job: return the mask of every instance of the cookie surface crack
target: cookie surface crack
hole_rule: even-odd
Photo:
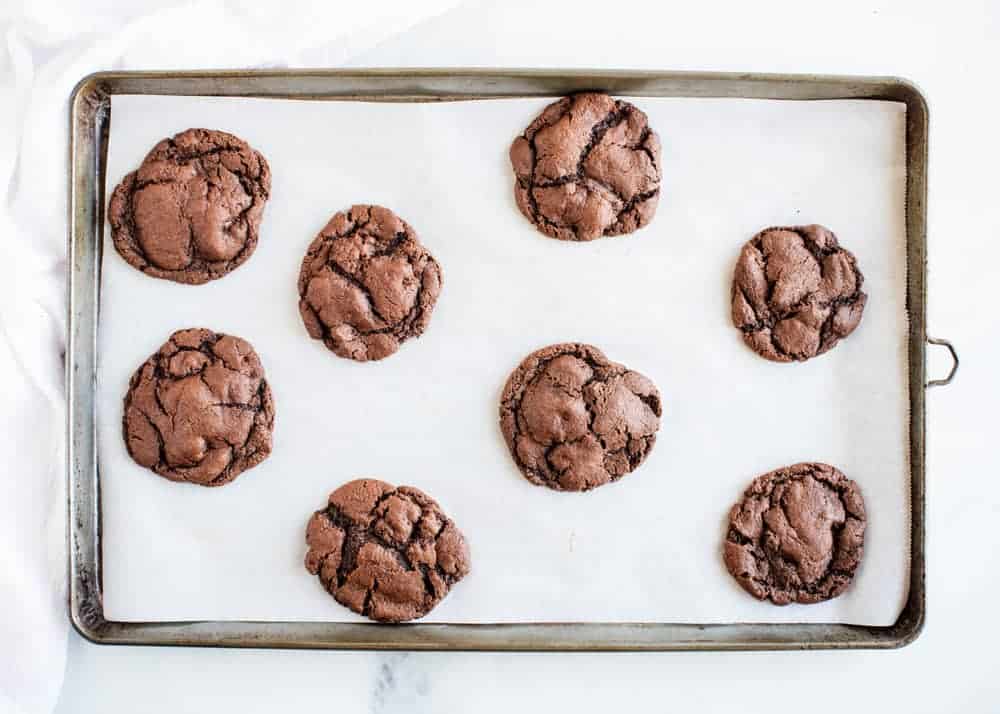
[[[385,622],[399,622],[417,618],[429,612],[469,570],[469,553],[464,538],[453,522],[441,510],[439,505],[419,490],[405,486],[397,488],[375,479],[360,479],[346,484],[332,493],[327,506],[313,515],[306,532],[308,551],[305,562],[307,569],[318,576],[322,584],[339,603],[370,619]]]
[[[441,269],[429,252],[420,244],[413,229],[390,210],[379,206],[358,205],[334,216],[312,242],[303,259],[298,280],[300,314],[311,337],[322,340],[329,349],[339,356],[361,361],[382,359],[397,351],[402,342],[420,335],[426,329],[441,288]],[[336,285],[332,276],[343,283],[344,287]]]
[[[183,481],[209,486],[227,483],[265,459],[270,454],[274,412],[273,400],[258,356],[249,344],[238,338],[201,329],[190,329],[177,332],[133,374],[125,399],[122,426],[125,443],[130,455],[139,464],[170,480]],[[208,369],[213,369],[211,382],[205,375]],[[231,397],[245,395],[246,401]]]
[[[742,332],[745,343],[763,357],[775,361],[803,361],[824,353],[854,331],[860,322],[867,298],[863,289],[863,276],[852,253],[841,247],[833,233],[820,225],[767,228],[757,234],[743,247],[735,269],[731,294],[732,323]]]
[[[221,132],[202,129],[190,129],[156,145],[147,155],[138,169],[125,177],[114,190],[107,210],[115,248],[130,265],[150,276],[190,284],[199,284],[224,276],[247,260],[256,248],[264,206],[270,195],[270,170],[264,157],[237,137]]]
[[[750,595],[781,605],[791,602],[812,603],[836,597],[849,586],[862,557],[865,526],[864,506],[858,485],[827,464],[802,463],[776,470],[757,478],[730,512],[730,525],[724,544],[724,557],[727,569]]]
[[[515,175],[515,197],[520,210],[546,235],[563,240],[583,241],[631,232],[647,224],[655,213],[661,177],[659,139],[649,127],[646,116],[631,104],[596,93],[580,93],[564,98],[546,108],[512,144],[510,153]]]
[[[596,347],[574,343],[565,343],[544,348],[529,355],[509,377],[502,395],[499,412],[501,430],[516,466],[529,481],[558,490],[585,491],[617,480],[640,465],[653,447],[662,409],[658,391],[647,378],[607,359]]]

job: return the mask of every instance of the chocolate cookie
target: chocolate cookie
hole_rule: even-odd
[[[728,537],[724,545],[724,559],[727,568],[745,590],[758,599],[768,599],[778,605],[821,602],[838,596],[848,587],[862,558],[866,519],[864,502],[858,485],[832,466],[820,463],[800,463],[773,471],[756,478],[730,513]]]
[[[658,390],[648,378],[609,360],[599,349],[586,344],[566,343],[548,346],[529,355],[511,374],[504,388],[499,411],[501,429],[508,447],[521,473],[531,482],[561,491],[586,491],[616,480],[638,467],[652,449],[660,423],[661,403]]]
[[[470,554],[464,536],[436,502],[418,489],[406,486],[396,487],[375,479],[358,479],[345,484],[330,494],[327,507],[312,515],[306,530],[307,553],[304,564],[310,573],[317,574],[322,584],[339,603],[370,619],[383,622],[400,622],[422,617],[435,607],[470,570]]]
[[[839,246],[836,236],[821,225],[767,228],[756,235],[743,247],[735,269],[731,295],[733,324],[743,332],[744,342],[762,356],[775,362],[803,361],[832,349],[841,339],[851,334],[860,322],[867,298],[862,290],[863,276],[852,253]]]
[[[249,343],[242,339],[204,329],[179,330],[133,374],[124,402],[123,433],[128,452],[137,463],[168,479],[210,486],[224,485],[266,458],[271,452],[274,404],[259,357]]]
[[[129,264],[149,275],[182,283],[199,284],[222,277],[246,261],[256,248],[263,210],[270,193],[270,171],[265,158],[242,140],[228,133],[204,129],[190,129],[157,144],[146,156],[138,170],[127,175],[113,192],[109,207],[109,218],[115,248]]]
[[[441,268],[419,241],[414,229],[388,209],[380,206],[356,205],[349,210],[335,214],[311,244],[302,262],[298,284],[300,313],[310,336],[320,340],[337,355],[359,361],[378,360],[393,354],[405,340],[419,336],[427,327],[441,288]]]
[[[512,144],[509,152],[515,175],[515,197],[519,209],[544,234],[561,240],[584,241],[632,232],[652,221],[658,203],[661,177],[661,148],[658,135],[649,128],[646,115],[631,104],[600,93],[582,93],[566,97],[548,106]]]

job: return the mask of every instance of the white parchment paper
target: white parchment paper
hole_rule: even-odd
[[[305,522],[333,488],[354,477],[372,476],[425,489],[457,521],[471,544],[474,568],[425,622],[605,621],[893,623],[907,595],[909,507],[908,499],[904,229],[904,106],[866,101],[795,102],[634,98],[663,140],[664,186],[652,225],[630,236],[572,245],[543,237],[516,211],[507,151],[510,142],[550,100],[534,99],[411,105],[240,99],[115,96],[112,105],[107,194],[159,139],[193,126],[223,129],[245,138],[271,162],[273,186],[255,255],[224,279],[197,288],[149,278],[128,266],[114,251],[106,225],[99,350],[99,456],[102,481],[105,615],[114,620],[232,619],[355,621],[362,619],[335,603],[303,566]],[[277,413],[273,456],[228,485],[217,489],[167,482],[130,461],[121,438],[122,400],[130,375],[174,330],[197,325],[247,338],[260,354],[275,396]],[[587,341],[657,382],[666,408],[658,442],[644,466],[621,481],[586,494],[562,494],[531,485],[520,476],[505,448],[497,423],[497,401],[506,376],[529,351],[559,341]],[[354,203],[383,203],[412,224],[444,269],[443,291],[428,331],[382,363],[358,364],[334,356],[305,333],[297,311],[296,277],[305,247],[333,213]],[[830,461],[861,484],[869,515],[865,555],[851,590],[830,603],[780,608],[753,600],[727,575],[720,556],[728,509],[756,474],[802,460]],[[745,347],[729,319],[729,284],[740,245],[762,226],[824,222],[859,259],[870,298],[859,330],[828,354],[803,364],[770,364]]]

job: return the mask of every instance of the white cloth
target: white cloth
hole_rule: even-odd
[[[445,0],[408,4],[377,0],[344,7],[328,2],[285,2],[268,5],[193,2],[151,11],[149,2],[119,4],[103,0],[67,7],[52,1],[27,0],[0,15],[0,107],[0,184],[6,191],[0,210],[0,449],[6,465],[0,487],[0,714],[48,712],[53,708],[64,675],[68,621],[66,614],[64,363],[66,306],[68,99],[74,84],[85,75],[95,70],[275,66],[335,66],[421,20],[436,15],[455,3]]]

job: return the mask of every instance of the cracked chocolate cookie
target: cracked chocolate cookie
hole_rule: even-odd
[[[305,566],[310,573],[316,574],[327,591],[341,604],[359,614],[379,622],[401,622],[422,617],[432,610],[470,570],[470,554],[464,536],[436,502],[418,489],[406,486],[396,487],[376,479],[358,479],[345,484],[331,493],[325,508],[314,513],[307,526]]]
[[[731,295],[733,324],[743,332],[743,340],[758,354],[772,361],[803,361],[824,353],[854,331],[861,319],[868,295],[862,291],[863,276],[852,253],[841,247],[831,231],[819,225],[767,228],[756,235],[743,247],[735,269]]]
[[[565,343],[547,346],[527,356],[509,377],[503,390],[499,412],[501,429],[510,452],[521,473],[533,483],[562,491],[586,491],[619,479],[639,466],[653,447],[660,424],[661,408],[660,395],[655,385],[646,377],[610,360],[597,348],[586,344]]]
[[[311,244],[302,262],[298,284],[300,313],[310,337],[323,340],[327,348],[339,356],[359,361],[378,360],[393,354],[405,340],[417,337],[426,329],[441,289],[441,268],[419,240],[413,228],[390,210],[379,206],[356,205],[346,211],[336,213]]]
[[[114,246],[127,263],[149,275],[188,284],[201,284],[224,276],[246,261],[256,248],[263,211],[270,192],[270,170],[264,157],[239,138],[225,132],[202,129],[189,129],[157,144],[147,155],[137,170],[127,175],[114,191],[108,208]]]
[[[730,513],[728,536],[724,545],[724,558],[727,569],[744,589],[756,598],[782,605],[790,603],[816,603],[839,596],[850,584],[862,557],[866,522],[864,502],[858,485],[834,467],[820,463],[800,463],[773,471],[756,478]]]
[[[170,480],[188,482],[206,486],[221,486],[267,458],[271,451],[274,416],[274,403],[259,357],[250,344],[243,339],[202,329],[179,330],[133,374],[124,402],[123,431],[128,454],[139,464]]]
[[[583,241],[632,232],[652,221],[659,198],[661,175],[661,148],[658,135],[649,128],[646,115],[630,103],[599,93],[581,93],[566,97],[548,106],[512,144],[509,153],[515,176],[515,198],[520,211],[545,235],[562,240]]]

